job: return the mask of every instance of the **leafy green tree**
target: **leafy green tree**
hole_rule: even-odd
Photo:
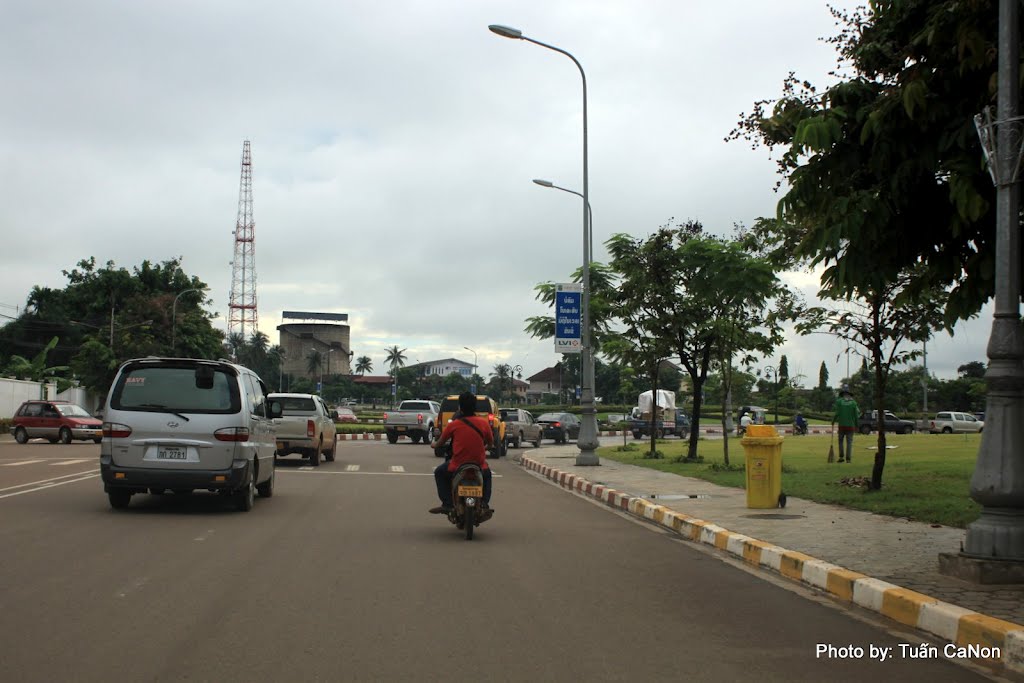
[[[780,251],[824,267],[822,287],[837,297],[859,296],[913,273],[905,285],[911,298],[930,298],[932,291],[947,290],[943,317],[946,325],[975,314],[994,289],[994,189],[982,162],[982,153],[973,122],[974,115],[993,102],[996,70],[997,13],[991,0],[906,0],[871,4],[868,10],[845,14],[834,10],[843,30],[832,40],[844,65],[842,80],[822,92],[791,74],[784,82],[782,97],[777,102],[759,101],[731,135],[782,150],[775,157],[788,188],[778,206],[779,220],[764,236]]]
[[[986,367],[985,363],[978,361],[973,361],[959,366],[957,370],[959,376],[965,378],[984,379],[986,371]]]
[[[323,355],[319,349],[312,348],[308,351],[306,357],[306,369],[312,381],[312,379],[316,377],[323,365]]]

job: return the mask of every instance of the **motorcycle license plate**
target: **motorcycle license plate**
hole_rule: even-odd
[[[459,485],[457,492],[460,497],[483,497],[483,486],[477,486]]]

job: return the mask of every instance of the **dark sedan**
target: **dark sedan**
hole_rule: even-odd
[[[552,439],[557,443],[564,443],[570,439],[577,439],[580,431],[580,421],[578,417],[570,413],[546,413],[539,416],[535,421],[543,427],[543,438]]]

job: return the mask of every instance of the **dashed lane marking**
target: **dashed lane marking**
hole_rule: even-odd
[[[33,460],[19,461],[17,462],[5,463],[1,466],[10,467],[31,464],[35,463],[44,462],[44,460],[38,459]]]
[[[346,471],[349,472],[358,472],[360,469],[360,465],[350,464],[346,466]]]
[[[90,461],[90,459],[75,459],[73,460],[63,461],[61,462],[51,463],[51,466],[63,466],[77,464]]]
[[[399,473],[403,473],[406,471],[405,470],[404,466],[398,465],[394,465],[396,466],[390,466],[390,471],[393,472]]]

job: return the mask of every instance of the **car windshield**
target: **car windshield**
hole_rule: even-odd
[[[54,407],[65,417],[92,417],[85,409],[80,406],[72,404],[58,404]]]
[[[239,412],[241,404],[237,381],[224,367],[211,367],[213,376],[209,386],[199,380],[196,365],[154,365],[147,363],[126,367],[112,390],[111,405],[114,409],[159,412],[182,412],[230,414]]]

